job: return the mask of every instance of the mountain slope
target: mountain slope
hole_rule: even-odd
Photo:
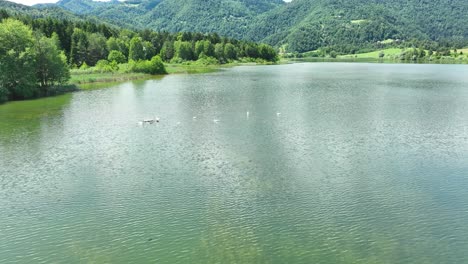
[[[148,28],[159,31],[166,30],[172,32],[190,31],[195,32],[215,32],[221,35],[241,39],[265,42],[278,47],[282,46],[292,52],[303,52],[322,48],[326,48],[345,53],[352,53],[362,49],[374,49],[385,43],[415,40],[422,42],[435,41],[444,45],[460,47],[468,45],[468,1],[462,0],[294,0],[288,4],[280,0],[136,0],[101,2],[90,0],[62,0],[54,5],[40,5],[41,9],[49,10],[59,7],[79,15],[98,18],[113,24],[136,29]]]
[[[240,38],[244,35],[251,21],[258,15],[284,5],[283,0],[134,0],[121,2],[117,1],[105,2],[98,2],[91,0],[61,0],[56,5],[78,14],[96,16],[118,25],[139,28],[148,28],[156,30],[165,30],[173,32],[185,31],[200,32],[215,32],[227,36]]]
[[[5,10],[14,16],[14,14],[23,15],[27,15],[33,18],[44,18],[48,17],[60,19],[66,19],[71,21],[77,20],[81,20],[80,17],[57,6],[51,5],[41,9],[36,8],[24,5],[2,0],[0,0],[0,9]]]
[[[243,38],[247,30],[254,18],[260,14],[284,5],[284,1],[279,0],[191,0],[164,0],[145,17],[150,27],[170,31],[186,31],[209,32],[216,32],[222,35],[238,38]]]
[[[245,37],[258,41],[262,41],[275,45],[288,44],[290,51],[307,51],[326,46],[349,46],[347,52],[353,51],[353,47],[380,42],[391,39],[407,39],[433,40],[466,41],[468,37],[468,1],[456,0],[439,0],[437,3],[427,0],[295,0],[293,2],[257,18]]]

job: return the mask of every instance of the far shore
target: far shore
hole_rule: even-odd
[[[246,63],[238,62],[223,64],[212,64],[208,65],[192,64],[165,64],[167,74],[152,75],[143,73],[121,72],[89,72],[78,70],[72,70],[71,74],[71,78],[68,84],[64,86],[63,91],[47,97],[59,95],[71,92],[105,88],[109,87],[112,85],[122,83],[128,81],[156,79],[161,78],[167,75],[180,74],[197,74],[215,72],[220,70],[237,66],[273,65],[307,62],[335,62],[358,63],[413,64],[468,64],[467,60],[454,61],[454,60],[418,61],[404,61],[388,59],[364,58],[354,58],[349,56],[345,57],[343,56],[338,58],[322,57],[290,58],[283,58],[275,63]],[[41,99],[45,97],[40,97],[31,100]]]

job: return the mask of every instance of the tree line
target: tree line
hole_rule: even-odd
[[[111,26],[103,23],[99,24],[89,21],[71,21],[52,18],[34,18],[24,15],[18,15],[13,17],[29,26],[35,31],[38,31],[50,38],[55,32],[60,42],[60,49],[64,51],[71,67],[80,67],[84,62],[89,66],[95,66],[100,59],[107,59],[112,50],[120,52],[127,60],[150,59],[156,55],[160,55],[165,62],[191,60],[196,60],[204,56],[216,58],[221,63],[242,58],[258,59],[268,61],[277,61],[277,51],[269,45],[234,39],[220,36],[216,33],[194,33],[190,32],[170,33],[166,31],[160,32],[149,30],[133,30]],[[0,10],[0,19],[9,17],[8,12]],[[204,51],[199,47],[205,46]]]
[[[58,40],[57,36],[47,37],[39,32],[33,32],[32,29],[17,20],[7,19],[0,23],[0,102],[11,100],[18,100],[50,95],[59,92],[58,89],[63,89],[63,86],[59,87],[56,85],[62,85],[66,83],[70,77],[70,74],[65,53],[59,49]]]
[[[0,10],[0,102],[10,100],[21,100],[49,95],[60,92],[70,77],[70,69],[96,67],[110,72],[118,68],[118,64],[129,63],[131,71],[153,74],[166,73],[163,62],[179,63],[198,60],[205,64],[220,63],[226,63],[234,60],[263,61],[276,61],[278,57],[275,49],[268,45],[222,37],[215,33],[208,34],[185,32],[178,33],[158,32],[147,30],[135,31],[87,21],[72,21],[49,18],[34,18],[24,15],[18,15],[12,16],[4,10]]]

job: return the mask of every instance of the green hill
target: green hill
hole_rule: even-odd
[[[454,43],[459,46],[466,44],[468,37],[468,1],[462,0],[441,0],[435,1],[421,0],[295,0],[288,4],[258,17],[252,24],[250,30],[247,34],[247,38],[279,46],[284,44],[288,45],[290,51],[305,51],[314,50],[320,47],[334,47],[350,53],[357,48],[369,47],[384,43],[389,39],[406,41],[412,39]]]
[[[80,17],[73,13],[65,10],[58,6],[52,5],[48,5],[43,8],[37,8],[11,2],[2,0],[0,0],[0,10],[5,10],[11,15],[26,15],[32,18],[47,18],[47,17],[59,19],[66,19],[72,21],[78,20],[82,20]]]
[[[134,0],[121,2],[117,1],[105,2],[98,2],[90,0],[62,0],[57,3],[58,6],[80,15],[89,15],[99,17],[117,25],[138,28],[149,28],[154,30],[176,32],[185,31],[210,33],[215,32],[221,35],[240,38],[244,37],[250,24],[258,15],[284,5],[283,0]]]
[[[283,47],[286,52],[302,52],[320,49],[325,50],[333,50],[339,53],[349,53],[362,52],[401,45],[414,45],[436,50],[438,46],[460,48],[468,45],[468,1],[463,0],[294,0],[288,3],[278,0],[136,0],[120,1],[114,0],[107,2],[88,0],[61,0],[57,4],[36,6],[43,12],[62,12],[66,14],[72,13],[89,18],[97,18],[115,25],[136,29],[150,29],[159,31],[180,32],[194,32],[217,33],[223,36],[268,43],[277,47]],[[58,11],[57,6],[67,11]]]

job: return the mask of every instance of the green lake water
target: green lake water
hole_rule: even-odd
[[[152,80],[123,83],[110,88],[85,91],[52,98],[0,105],[0,263],[438,263],[468,263],[468,65],[357,64],[335,63],[299,63],[273,66],[243,66],[208,74],[172,75]],[[161,122],[150,125],[138,124],[141,119],[159,117]]]

